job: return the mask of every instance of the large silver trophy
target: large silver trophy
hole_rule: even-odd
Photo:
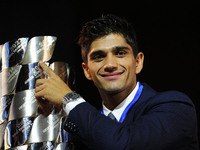
[[[50,111],[49,115],[44,115],[42,111],[38,107],[38,103],[34,95],[35,93],[35,81],[41,77],[41,71],[38,64],[39,61],[48,62],[52,56],[57,38],[52,36],[37,36],[39,37],[34,37],[29,40],[29,38],[21,38],[7,42],[7,43],[0,45],[0,115],[0,150],[8,149],[9,150],[63,150],[67,149],[71,150],[74,149],[74,145],[70,141],[68,134],[63,128],[63,123],[66,118],[65,113],[52,105]],[[71,69],[66,62],[55,62],[49,65],[55,72],[58,75],[67,83],[71,83],[70,79]]]

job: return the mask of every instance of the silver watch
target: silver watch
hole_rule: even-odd
[[[68,93],[64,96],[62,101],[63,105],[65,105],[70,102],[73,101],[75,101],[79,98],[81,97],[75,92],[70,92],[72,93]]]

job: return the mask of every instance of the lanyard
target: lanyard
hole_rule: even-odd
[[[133,99],[128,105],[125,109],[123,113],[122,114],[121,119],[120,117],[119,123],[122,123],[125,119],[130,109],[131,107],[132,109],[132,106],[136,103],[139,98],[141,94],[143,89],[143,85],[141,85],[140,81],[139,83],[139,87]],[[103,112],[103,110],[102,108],[101,114],[105,114]]]

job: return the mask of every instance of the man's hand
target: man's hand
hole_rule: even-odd
[[[48,107],[49,105],[49,103],[51,103],[56,106],[56,107],[61,108],[62,104],[62,100],[65,95],[70,92],[72,92],[72,91],[64,81],[57,75],[56,75],[54,71],[50,68],[43,62],[39,62],[40,67],[45,71],[48,77],[47,79],[41,78],[43,79],[39,79],[36,81],[35,96],[40,104],[40,108],[45,111],[44,107]]]

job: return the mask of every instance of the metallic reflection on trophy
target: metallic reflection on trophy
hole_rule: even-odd
[[[14,66],[9,68],[4,69],[0,74],[0,86],[1,84],[0,95],[1,97],[10,93],[16,92],[15,91],[15,89],[18,77],[21,67],[20,65],[16,65],[18,66]]]
[[[22,61],[22,64],[26,64],[33,63],[41,61],[47,61],[52,57],[57,38],[52,36],[39,36],[37,37],[33,37],[28,43],[25,55]]]
[[[28,38],[21,38],[7,42],[4,44],[0,46],[1,61],[0,64],[1,64],[0,67],[0,72],[6,68],[14,66],[21,63],[22,60],[24,56],[25,50],[26,52],[26,47],[28,42]]]
[[[36,80],[41,78],[41,73],[45,73],[40,68],[38,62],[43,61],[47,63],[52,57],[57,38],[52,36],[37,36],[39,37],[34,37],[29,40],[29,38],[21,38],[10,41],[0,46],[0,110],[0,150],[8,149],[13,150],[21,149],[24,150],[36,150],[40,149],[59,150],[69,149],[70,150],[74,149],[74,145],[69,141],[68,133],[63,128],[63,123],[67,117],[63,111],[52,105],[48,116],[44,115],[42,111],[38,108],[38,103],[35,97],[35,86]],[[66,63],[62,62],[53,62],[50,66],[61,79],[73,89],[75,78],[73,68]]]

